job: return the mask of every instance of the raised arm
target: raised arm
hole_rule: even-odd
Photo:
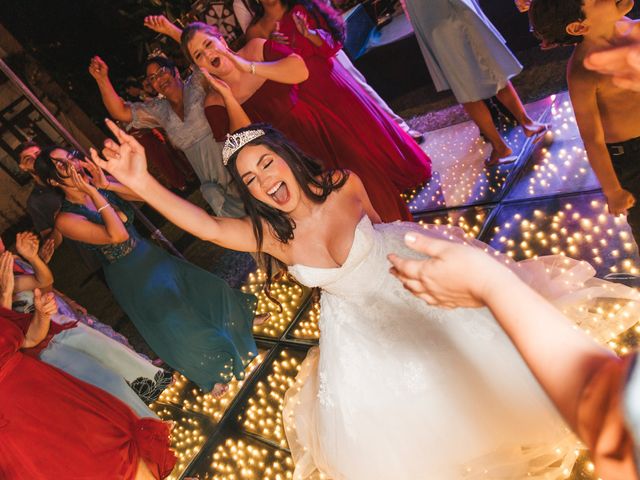
[[[607,200],[610,213],[615,215],[624,214],[634,205],[634,198],[631,193],[622,188],[615,172],[610,155],[606,147],[604,131],[597,102],[596,91],[597,85],[594,74],[585,70],[581,65],[575,65],[568,70],[569,91],[577,123],[588,157],[590,165],[599,181]]]
[[[111,116],[120,121],[128,123],[132,121],[133,117],[131,107],[118,95],[109,79],[108,72],[108,66],[99,56],[95,56],[91,60],[89,68],[89,72],[96,81],[104,104]]]
[[[144,26],[158,33],[163,34],[173,39],[178,43],[180,43],[180,38],[182,33],[181,29],[172,23],[163,15],[158,15],[156,16],[149,16],[145,17],[144,22]]]
[[[211,87],[217,94],[211,93],[205,100],[205,106],[213,104],[218,104],[218,100],[221,100],[225,107],[229,118],[229,131],[232,132],[251,124],[251,121],[243,108],[237,100],[229,86],[223,81],[209,74],[203,67],[201,71],[205,79]]]
[[[82,216],[67,212],[60,213],[56,219],[56,227],[65,236],[75,240],[90,244],[101,245],[122,243],[128,239],[129,235],[121,219],[115,210],[93,185],[86,182],[75,169],[70,169],[71,177],[76,188],[88,195],[104,221],[104,225],[95,224]]]
[[[16,240],[16,250],[20,256],[30,263],[34,271],[33,275],[18,275],[15,279],[14,292],[30,291],[37,288],[45,290],[49,290],[53,284],[54,279],[51,271],[45,262],[39,257],[39,239],[35,234],[28,232],[18,233]]]
[[[122,183],[134,191],[149,204],[173,223],[184,230],[200,238],[234,250],[252,252],[257,250],[257,244],[249,218],[238,219],[215,217],[208,215],[204,210],[177,196],[159,184],[147,171],[144,149],[135,138],[125,133],[111,121],[107,120],[107,124],[114,134],[120,144],[117,149],[106,149],[102,152],[107,160],[102,159],[94,152],[92,158],[95,163],[112,174]]]
[[[293,53],[283,58],[273,61],[264,61],[263,51],[266,40],[261,38],[257,38],[250,40],[237,54],[229,49],[220,52],[225,55],[236,65],[238,69],[246,73],[251,73],[279,83],[290,84],[298,84],[308,79],[309,73],[308,69],[303,59],[298,55]]]
[[[44,294],[38,289],[34,289],[34,300],[35,312],[33,318],[25,335],[24,341],[21,348],[31,348],[37,345],[45,339],[50,327],[51,316],[57,312],[57,306],[53,292]]]
[[[102,169],[93,162],[88,159],[84,159],[81,163],[84,168],[91,176],[91,184],[98,189],[107,190],[115,193],[123,199],[133,201],[142,201],[142,199],[134,192],[111,176],[107,177]],[[115,147],[115,143],[110,139],[105,140],[105,147],[110,148]],[[96,153],[97,153],[94,148],[89,150]]]

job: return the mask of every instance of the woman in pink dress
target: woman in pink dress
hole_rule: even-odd
[[[329,168],[345,168],[356,172],[362,179],[375,207],[385,221],[408,220],[412,218],[400,195],[403,190],[427,180],[430,176],[430,160],[408,136],[408,143],[413,144],[420,157],[421,172],[416,172],[401,153],[390,148],[383,150],[372,148],[373,138],[383,135],[369,118],[367,134],[355,134],[343,115],[336,114],[333,101],[329,105],[322,102],[309,102],[299,93],[309,73],[303,61],[286,46],[261,39],[252,40],[236,54],[230,51],[216,30],[204,24],[196,23],[188,26],[182,34],[183,50],[189,59],[210,74],[206,76],[216,91],[207,98],[205,111],[217,141],[222,141],[225,135],[243,125],[237,110],[239,104],[247,118],[254,122],[268,122],[294,140],[305,152],[321,161]],[[404,183],[400,189],[393,178],[403,178]]]
[[[247,31],[249,39],[255,36],[270,37],[269,42],[284,43],[304,59],[309,71],[309,79],[300,86],[300,97],[314,108],[329,105],[335,114],[342,119],[346,127],[346,132],[354,141],[359,140],[367,145],[367,166],[376,162],[385,176],[392,181],[399,191],[404,191],[428,180],[431,175],[431,163],[428,157],[406,132],[401,129],[360,86],[350,73],[335,59],[335,55],[342,47],[345,35],[343,20],[337,12],[319,0],[279,0],[279,8],[287,7],[286,12],[277,20],[272,18],[270,23],[266,21],[266,16],[255,22]],[[262,2],[265,12],[270,6]]]

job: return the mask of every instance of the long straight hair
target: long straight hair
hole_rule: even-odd
[[[266,134],[249,142],[244,147],[251,145],[263,145],[284,160],[292,172],[305,197],[318,204],[324,203],[330,194],[344,186],[348,178],[348,171],[324,171],[320,163],[306,154],[280,132],[266,124],[254,124],[238,130],[235,134],[249,130],[262,129]],[[257,242],[258,263],[266,272],[267,276],[266,293],[273,301],[270,291],[271,284],[274,278],[274,268],[277,269],[276,279],[287,269],[286,265],[270,255],[262,251],[265,236],[264,223],[268,225],[269,233],[282,243],[286,244],[294,239],[296,226],[295,222],[288,214],[257,199],[252,195],[240,175],[237,168],[237,157],[242,148],[230,157],[227,166],[233,180],[238,186],[241,199],[244,203],[246,211],[251,220],[254,233]]]

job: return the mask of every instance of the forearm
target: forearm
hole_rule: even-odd
[[[610,155],[604,143],[585,141],[585,146],[591,168],[592,168],[600,184],[605,195],[619,190],[622,188],[613,167]]]
[[[132,122],[132,114],[131,109],[116,92],[108,77],[97,82],[103,102],[111,117],[117,120],[125,122]]]
[[[230,95],[223,97],[229,119],[229,126],[230,134],[241,128],[245,127],[251,124],[251,121],[243,108],[234,96]]]
[[[577,412],[582,392],[594,373],[604,362],[614,357],[612,353],[598,345],[583,332],[576,329],[564,315],[515,276],[512,272],[504,270],[492,284],[490,291],[484,299],[497,320],[511,339],[532,372],[570,426],[575,430],[577,426]],[[504,291],[509,291],[508,302],[504,296]]]
[[[120,243],[128,238],[128,233],[122,221],[113,207],[109,205],[106,199],[93,187],[89,195],[95,206],[99,212],[104,222],[105,230],[113,243]]]
[[[50,324],[50,315],[43,315],[36,311],[26,333],[22,348],[31,348],[37,345],[44,340],[49,330]]]
[[[162,186],[151,175],[147,174],[139,186],[135,186],[135,190],[146,203],[155,209],[171,222],[183,230],[192,234],[204,240],[215,242],[219,235],[219,227],[216,218],[212,217],[204,210],[181,198]]]
[[[46,241],[50,238],[52,238],[54,242],[54,248],[56,248],[62,243],[63,239],[63,235],[55,228],[53,228],[49,235],[45,238],[45,242]]]
[[[181,41],[182,29],[173,24],[171,24],[167,31],[163,32],[166,35],[175,41],[180,45]]]
[[[282,59],[272,62],[254,62],[255,68],[255,74],[276,82],[287,84],[297,84],[307,80],[309,73],[303,59],[297,55],[293,54]]]
[[[33,276],[35,277],[36,283],[35,288],[39,288],[45,291],[49,291],[54,283],[54,278],[52,273],[50,269],[46,263],[37,255],[35,257],[27,259],[33,269]]]
[[[2,307],[10,310],[12,306],[13,295],[13,291],[3,291],[0,295],[0,299],[1,305]]]
[[[136,201],[142,201],[142,198],[135,192],[119,182],[113,177],[108,177],[108,184],[105,189],[106,190],[113,192],[117,194],[123,198],[127,200]]]

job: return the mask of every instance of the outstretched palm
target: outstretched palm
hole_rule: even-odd
[[[148,178],[147,163],[145,152],[141,144],[133,137],[127,134],[122,130],[113,122],[107,119],[106,123],[108,127],[115,135],[117,142],[110,142],[108,147],[105,147],[102,152],[104,159],[100,157],[96,151],[92,149],[91,154],[92,160],[101,168],[107,171],[112,175],[120,182],[134,191]]]

